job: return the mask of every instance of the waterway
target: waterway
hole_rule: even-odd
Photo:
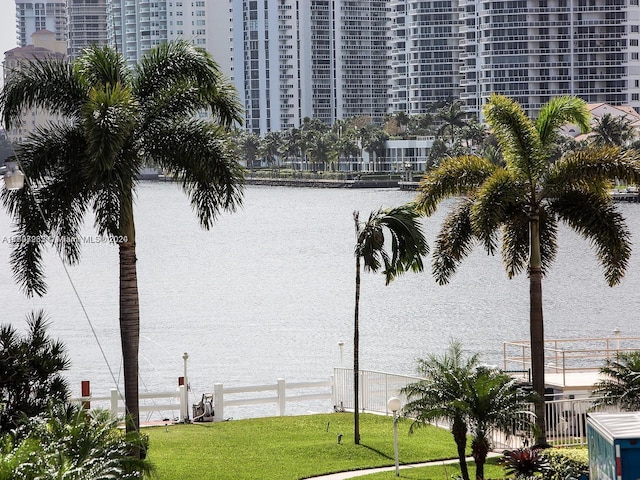
[[[242,210],[222,215],[210,232],[201,230],[185,196],[176,184],[145,182],[139,186],[136,208],[138,269],[141,311],[141,390],[164,390],[177,384],[177,377],[183,374],[183,352],[189,353],[188,372],[194,399],[220,382],[232,386],[272,383],[280,377],[292,382],[328,379],[334,366],[349,365],[352,358],[355,260],[353,253],[355,237],[352,213],[358,209],[363,219],[373,210],[409,202],[416,193],[389,189],[371,190],[270,187],[247,186]],[[415,360],[444,350],[451,339],[460,339],[467,351],[481,354],[484,362],[501,364],[503,341],[528,340],[528,280],[525,274],[509,281],[499,257],[489,257],[479,247],[464,263],[448,285],[438,286],[428,271],[421,274],[408,273],[385,287],[383,275],[368,273],[362,275],[360,368],[410,374],[415,373]],[[67,376],[77,396],[81,380],[91,380],[94,394],[104,394],[121,380],[118,317],[118,283],[117,246],[95,241],[91,220],[87,221],[81,264],[69,268],[70,281],[54,251],[47,252],[44,265],[50,290],[44,298],[26,299],[13,280],[9,265],[11,226],[6,213],[0,211],[0,276],[2,321],[24,328],[26,313],[43,308],[51,319],[50,334],[66,344],[72,364]],[[590,244],[568,229],[560,228],[558,258],[543,283],[546,338],[611,336],[617,326],[624,336],[640,336],[640,251],[636,250],[622,285],[608,287]],[[640,204],[620,204],[636,244],[640,244]],[[423,222],[431,246],[447,209],[447,203],[432,217]],[[343,357],[337,343],[344,341]]]

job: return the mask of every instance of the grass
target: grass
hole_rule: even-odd
[[[146,428],[144,432],[149,435],[150,447],[149,457],[156,467],[159,479],[206,480],[294,480],[341,471],[394,465],[393,424],[391,418],[377,415],[361,415],[361,444],[357,447],[353,442],[353,415],[348,413],[335,413],[288,417],[276,417],[215,423],[167,426]],[[412,435],[408,434],[410,422],[401,420],[399,424],[399,457],[401,463],[412,463],[456,457],[455,445],[450,432],[434,427],[421,428]],[[456,466],[449,465],[446,470],[454,473]],[[412,477],[403,478],[446,478],[444,477]],[[339,434],[343,434],[340,445],[337,440]]]
[[[408,469],[401,469],[399,478],[395,476],[395,471],[385,472],[358,477],[364,480],[390,480],[400,478],[400,479],[421,480],[449,480],[461,477],[459,463],[425,467],[419,467]],[[485,466],[484,479],[505,479],[504,468],[497,463],[498,459],[494,458],[488,460]],[[475,478],[475,468],[473,463],[469,463],[469,475],[471,479]]]

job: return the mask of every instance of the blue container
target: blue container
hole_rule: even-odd
[[[591,413],[587,415],[587,435],[588,443],[590,480],[640,480],[640,412],[603,413]]]

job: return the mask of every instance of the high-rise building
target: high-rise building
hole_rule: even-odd
[[[640,110],[640,81],[639,40],[640,7],[637,0],[615,0],[604,2],[592,0],[520,0],[502,1],[480,0],[391,0],[390,5],[391,13],[390,80],[391,110],[422,114],[430,103],[448,97],[462,99],[467,110],[479,114],[487,98],[494,92],[514,98],[532,115],[536,115],[542,104],[559,95],[576,95],[591,103],[629,104]]]
[[[149,0],[107,0],[107,35],[109,44],[114,45],[125,57],[130,64],[137,62],[148,51],[164,42],[180,39],[186,40],[197,46],[220,55],[224,51],[224,57],[219,62],[226,74],[230,74],[231,18],[230,7],[226,4],[226,0],[185,0],[181,1]]]
[[[410,114],[424,114],[434,102],[442,100],[458,99],[462,93],[461,84],[461,64],[464,53],[460,31],[460,16],[458,0],[425,1],[405,0],[391,0],[389,4],[390,12],[389,35],[389,59],[388,64],[390,75],[389,87],[390,91],[389,109],[393,112],[401,111]]]
[[[36,32],[42,30],[47,30],[54,33],[56,41],[66,41],[67,24],[66,7],[66,1],[35,2],[32,0],[15,0],[16,6],[16,13],[17,35],[18,45],[23,47],[31,44],[32,35]]]
[[[69,57],[73,59],[80,55],[84,49],[94,44],[101,45],[107,45],[107,23],[106,0],[67,0],[68,34],[68,51]]]
[[[231,0],[233,22],[233,79],[245,105],[247,128],[257,133],[299,127],[305,117],[316,118],[330,124],[340,118],[358,115],[366,115],[379,122],[388,109],[387,1],[347,0],[316,0],[312,1],[280,0],[275,1]]]

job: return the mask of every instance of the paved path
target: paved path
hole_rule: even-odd
[[[336,473],[315,477],[310,477],[310,480],[314,479],[321,480],[341,480],[354,478],[372,474],[374,473],[390,471],[395,471],[395,466],[384,467],[361,470]],[[457,464],[459,459],[449,459],[445,460],[434,461],[416,464],[400,465],[400,470],[422,467],[452,464]],[[497,453],[489,453],[488,457],[501,456]],[[467,458],[468,462],[472,461],[472,458]]]

